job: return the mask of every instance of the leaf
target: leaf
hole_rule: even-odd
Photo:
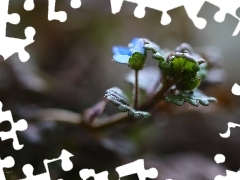
[[[131,68],[135,70],[141,70],[143,67],[145,63],[145,56],[142,54],[138,52],[134,52],[136,53],[133,53],[131,57],[130,56],[129,61],[128,63]]]
[[[113,58],[116,62],[124,64],[128,64],[130,56],[126,55],[114,55]]]
[[[121,105],[121,104],[125,105],[129,105],[128,101],[129,101],[127,96],[121,89],[117,87],[113,87],[113,88],[108,89],[105,94],[104,97],[109,100],[115,105]]]
[[[151,114],[147,112],[142,111],[138,111],[129,106],[128,101],[128,99],[125,94],[121,89],[117,87],[113,87],[113,88],[108,89],[105,94],[104,97],[110,101],[116,106],[118,107],[119,111],[124,112],[128,112],[129,115],[135,117],[133,118],[137,118],[144,117],[142,118],[146,119],[150,118]]]
[[[156,52],[161,52],[161,50],[160,46],[153,42],[148,39],[144,38],[144,42],[146,43],[145,48],[150,46],[154,48]]]
[[[200,79],[204,79],[208,73],[207,66],[208,66],[207,63],[204,63],[200,65],[200,69],[197,73],[197,77],[202,78]]]
[[[201,82],[201,78],[197,77],[192,77],[186,76],[188,77],[184,77],[176,84],[176,88],[179,90],[183,90],[184,91],[189,90],[193,90],[197,88],[200,84]]]
[[[139,118],[143,117],[145,119],[149,119],[151,116],[151,114],[147,112],[143,111],[139,111],[135,110],[133,108],[129,109],[128,115],[129,113],[129,115],[134,117],[135,118]]]
[[[160,68],[164,77],[172,78],[173,79],[177,82],[176,87],[179,90],[183,91],[190,90],[194,90],[200,85],[201,79],[205,77],[207,72],[206,66],[208,65],[202,63],[206,62],[201,58],[200,54],[195,53],[190,45],[186,43],[184,43],[179,46],[175,49],[175,52],[171,53],[168,51],[159,50],[159,48],[157,48],[155,44],[151,43],[145,45],[146,50],[150,50],[154,53],[153,54],[152,58],[157,60],[159,64],[159,68]],[[161,53],[165,53],[166,58],[165,56]]]
[[[199,90],[196,90],[192,92],[182,92],[178,94],[172,94],[168,95],[165,99],[166,102],[172,102],[177,105],[181,106],[186,102],[190,103],[192,105],[197,107],[199,103],[204,106],[208,106],[210,102],[215,102],[217,101],[216,98],[212,97],[209,97],[205,95]]]
[[[166,62],[168,61],[165,60],[164,54],[163,56],[162,52],[160,52],[160,47],[154,43],[150,42],[150,43],[145,45],[145,47],[144,45],[145,49],[150,50],[153,52],[152,58],[158,61],[159,65],[158,63],[160,69],[162,70],[163,75],[171,74],[169,73],[170,69],[170,64]]]
[[[139,88],[143,89],[148,95],[153,93],[156,89],[156,87],[160,82],[160,72],[158,68],[156,67],[145,67],[143,70],[139,71],[138,77],[139,79]],[[125,79],[128,83],[135,84],[135,74],[133,70],[132,72],[128,73],[125,77]]]
[[[144,48],[148,50],[151,50],[153,53],[153,59],[155,59],[161,62],[165,61],[164,57],[160,51],[160,47],[154,43],[147,43],[149,44],[145,44]]]
[[[204,77],[206,72],[204,68],[203,61],[200,57],[198,61],[194,59],[194,57],[190,55],[190,54],[186,52],[182,53],[176,52],[166,60],[169,62],[169,68],[167,72],[172,76],[180,80],[177,84],[177,89],[182,90],[192,90],[196,88],[200,85],[201,79],[202,78]]]
[[[171,74],[174,74],[189,75],[187,76],[192,75],[196,76],[197,71],[201,70],[200,69],[198,62],[189,54],[187,53],[181,53],[177,52],[175,53],[166,60],[169,62],[171,70]]]

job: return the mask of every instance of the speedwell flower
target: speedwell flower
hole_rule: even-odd
[[[141,38],[135,38],[129,43],[128,47],[122,46],[113,46],[112,50],[114,55],[113,58],[115,61],[124,64],[128,64],[132,69],[139,70],[143,68],[145,62],[146,56],[146,51],[144,47],[144,40]]]

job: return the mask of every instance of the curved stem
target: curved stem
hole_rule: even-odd
[[[127,120],[129,118],[128,113],[118,113],[110,116],[104,117],[97,117],[89,123],[85,123],[83,118],[81,114],[69,111],[58,109],[41,109],[43,110],[39,110],[37,114],[36,112],[38,118],[42,120],[46,119],[50,119],[54,120],[61,121],[69,122],[83,125],[90,128],[99,129],[103,129],[110,126],[115,125],[122,122],[123,121]],[[154,108],[154,107],[164,95],[178,80],[174,79],[164,83],[163,87],[157,93],[151,97],[144,103],[139,107],[139,110],[148,110]],[[139,88],[138,87],[138,72],[134,72],[136,73],[135,79],[136,78],[134,89],[134,105],[136,109],[138,105]]]

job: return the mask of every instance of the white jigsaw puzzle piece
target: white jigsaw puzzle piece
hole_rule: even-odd
[[[44,164],[46,168],[47,166],[47,164],[60,160],[62,161],[61,166],[64,171],[69,171],[73,168],[73,164],[71,160],[70,161],[70,157],[74,157],[72,156],[74,155],[65,150],[62,150],[61,154],[58,158],[50,160],[44,160]]]
[[[49,160],[46,160],[46,159],[43,161],[46,171],[47,172],[36,175],[33,175],[33,171],[34,169],[32,165],[30,164],[25,164],[22,169],[24,174],[25,174],[26,178],[22,179],[18,179],[21,180],[51,180],[48,165],[49,164],[56,161],[61,160],[62,162],[61,166],[64,171],[69,171],[73,168],[73,164],[70,159],[73,155],[67,151],[63,149],[60,156],[57,158]]]
[[[81,7],[81,0],[71,0],[70,4],[72,8],[76,9]]]
[[[34,9],[35,5],[34,4],[34,0],[25,0],[24,5],[24,9],[27,11],[32,11]]]
[[[100,173],[96,174],[94,169],[82,169],[79,173],[80,177],[84,180],[86,180],[91,177],[95,178],[93,179],[96,180],[108,180],[108,171],[104,171]]]
[[[14,166],[15,164],[15,163],[14,159],[10,156],[7,157],[2,160],[0,157],[0,179],[2,180],[6,180],[5,174],[4,173],[3,168],[10,168]]]
[[[240,96],[240,87],[236,82],[232,87],[231,91],[234,95],[239,96]]]
[[[231,122],[228,123],[228,128],[226,132],[227,133],[219,133],[222,138],[226,138],[230,137],[231,129],[231,128],[240,127],[240,124],[235,123]]]
[[[157,172],[156,168],[151,168],[146,170],[144,166],[144,160],[142,159],[138,159],[140,160],[137,160],[128,164],[124,165],[121,166],[116,168],[117,173],[118,171],[119,176],[119,180],[123,177],[135,174],[137,174],[139,180],[146,180],[146,178],[148,178],[152,179],[157,178],[158,174],[158,170]]]
[[[240,178],[240,171],[236,172],[228,170],[226,170],[226,176],[218,175],[213,179],[216,180],[239,180]],[[225,156],[221,154],[216,154],[218,155],[215,155],[214,159],[217,164],[224,163],[225,161]]]
[[[236,172],[228,170],[226,170],[226,176],[218,175],[213,179],[216,180],[239,180],[240,178],[240,170]],[[228,126],[227,132],[222,134],[220,132],[220,136],[223,138],[229,138],[231,133],[231,128],[240,127],[240,124],[235,123],[231,122],[230,123],[229,121]],[[220,163],[224,163],[225,161],[225,156],[221,154],[216,154],[214,158],[215,162],[219,164]]]
[[[61,22],[65,22],[67,20],[67,16],[66,12],[62,11],[55,11],[56,0],[48,0],[48,20],[50,21],[55,20],[59,20]]]
[[[129,2],[138,4],[134,12],[135,17],[142,18],[145,16],[145,8],[147,7],[155,10],[162,11],[163,15],[162,13],[161,23],[162,25],[166,25],[170,23],[171,22],[171,18],[168,14],[167,11],[171,10],[184,5],[184,1],[186,0],[168,0],[168,3],[165,2],[167,1],[161,0],[147,0],[149,1],[143,0],[125,0]],[[124,0],[123,0],[117,1],[115,0],[111,0],[112,13],[115,14],[119,12],[120,12],[122,5]]]
[[[226,170],[226,176],[219,175],[214,178],[214,180],[239,180],[240,178],[240,171],[234,172],[235,171]]]
[[[2,104],[0,101],[0,123],[4,121],[6,121],[10,122],[11,126],[11,130],[7,132],[0,132],[0,137],[2,140],[3,141],[9,139],[13,139],[13,147],[15,150],[19,150],[22,149],[23,145],[20,145],[18,139],[16,132],[17,131],[23,131],[27,129],[28,125],[26,121],[27,120],[22,119],[17,122],[14,122],[12,116],[11,111],[7,111],[3,112],[2,109]]]
[[[221,154],[216,154],[214,158],[214,159],[217,164],[224,163],[225,161],[225,156]]]
[[[184,7],[189,18],[191,19],[195,26],[199,29],[204,29],[206,27],[207,21],[203,18],[197,16],[203,5],[205,1],[206,0],[191,1],[193,0],[185,0]]]
[[[146,7],[163,12],[160,23],[163,25],[167,25],[171,22],[171,18],[167,12],[178,7],[183,6],[185,9],[188,16],[193,22],[196,27],[200,29],[202,29],[206,27],[207,21],[203,18],[198,17],[197,15],[205,2],[208,2],[220,8],[220,10],[215,14],[214,19],[218,22],[223,22],[225,19],[226,14],[230,14],[234,17],[239,20],[239,22],[235,30],[231,36],[235,36],[239,33],[240,29],[240,16],[239,18],[236,14],[236,10],[240,7],[240,1],[238,0],[199,0],[195,1],[191,0],[168,0],[166,4],[166,0],[147,0],[149,1],[143,0],[110,0],[113,15],[119,12],[120,12],[123,2],[126,1],[137,4],[137,6],[134,12],[135,17],[139,18],[143,18],[145,15],[145,9]]]
[[[17,13],[12,14],[8,14],[9,2],[9,0],[1,0],[0,3],[0,55],[2,55],[5,60],[15,53],[19,53],[19,58],[22,62],[26,62],[30,57],[30,55],[25,51],[25,47],[34,42],[33,38],[35,34],[35,29],[32,27],[28,27],[25,29],[25,33],[26,39],[20,39],[16,38],[6,37],[6,27],[8,22],[12,24],[18,24],[20,21],[20,17]]]
[[[51,180],[50,175],[48,169],[47,169],[45,173],[40,174],[36,175],[33,175],[33,166],[30,164],[25,164],[22,169],[24,174],[26,175],[26,178],[24,179],[18,179],[21,180],[44,180],[42,179],[47,180]]]
[[[67,19],[67,13],[64,11],[55,11],[56,0],[48,0],[48,19],[49,21],[56,20],[60,21],[61,22],[65,22]],[[72,8],[77,9],[75,8],[80,8],[81,6],[81,0],[71,0],[70,4]]]

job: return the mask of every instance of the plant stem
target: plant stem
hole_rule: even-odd
[[[164,83],[163,87],[154,95],[147,100],[149,101],[147,101],[141,105],[140,110],[146,110],[144,111],[151,109],[149,108],[153,108],[154,105],[157,104],[158,101],[163,97],[164,97],[164,95],[169,89],[170,88],[178,81],[176,80],[174,80],[174,79],[166,83]]]
[[[138,85],[139,87],[138,76],[138,72],[140,71],[136,70],[135,71],[135,83],[133,87],[133,108],[136,109],[138,108],[139,92],[139,88]]]
[[[103,129],[113,125],[115,125],[122,122],[123,121],[127,120],[129,118],[128,113],[118,113],[110,116],[104,117],[95,118],[93,121],[88,124],[85,124],[83,118],[81,114],[69,111],[58,109],[43,109],[38,111],[38,113],[36,113],[38,118],[42,120],[51,117],[50,119],[58,121],[62,121],[74,123],[83,125],[90,128],[99,129]],[[157,104],[164,96],[164,95],[173,85],[177,83],[179,79],[173,79],[169,81],[164,83],[163,87],[157,93],[151,97],[139,107],[139,110],[143,110],[145,111],[154,108]],[[135,85],[133,89],[134,93],[133,99],[134,101],[134,107],[137,108],[138,102],[139,91],[138,84],[138,72],[135,71]]]

